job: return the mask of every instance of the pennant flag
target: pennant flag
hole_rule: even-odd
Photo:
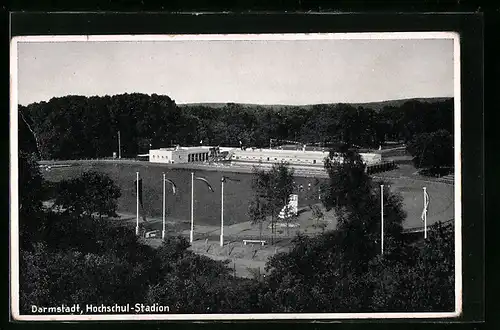
[[[204,179],[206,178],[199,177],[195,177],[195,179],[200,181],[205,182],[208,188],[211,192],[214,192],[214,190],[208,181],[209,180]]]
[[[143,179],[139,179],[139,190],[138,194],[139,196],[139,201],[140,205],[143,215],[143,219],[145,222],[147,221],[145,216],[144,213],[143,197],[142,180]],[[134,180],[134,185],[136,188],[137,191],[137,180]]]
[[[172,180],[165,178],[165,181],[170,183],[172,187],[173,194],[176,194],[177,188],[175,184]]]
[[[424,218],[427,213],[428,209],[429,201],[429,197],[426,190],[425,192],[424,190],[424,207],[421,216],[421,220],[424,221]]]

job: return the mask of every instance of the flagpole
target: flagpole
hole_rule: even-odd
[[[190,239],[190,243],[194,242],[193,241],[194,220],[194,172],[191,172],[191,214],[191,222]]]
[[[383,204],[384,206],[383,197],[383,189],[384,185],[380,185],[381,191],[381,253],[383,256],[384,252],[384,217]]]
[[[136,191],[137,189],[136,198],[136,235],[139,235],[139,172],[136,172]]]
[[[220,242],[220,246],[223,247],[224,243],[223,235],[224,223],[224,175],[221,180],[221,225]]]
[[[427,200],[426,187],[423,187],[424,197],[424,239],[428,238],[427,237]]]
[[[166,207],[166,186],[165,188],[166,183],[165,173],[163,173],[163,210],[162,235],[162,240],[166,239],[165,238],[165,225]]]

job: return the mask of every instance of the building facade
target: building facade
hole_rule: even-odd
[[[166,163],[171,164],[180,163],[203,162],[209,160],[210,147],[200,146],[202,147],[183,147],[167,148],[153,149],[149,150],[149,162],[154,163]]]
[[[323,168],[325,159],[329,157],[330,153],[327,151],[290,150],[274,149],[257,149],[249,148],[244,150],[239,149],[232,151],[231,162],[232,164],[253,166],[254,165],[271,165],[276,163],[285,162],[289,164],[293,167],[308,168]],[[363,161],[366,165],[370,165],[382,162],[381,154],[369,153],[361,153],[360,155]],[[334,156],[331,160],[342,162],[343,158],[340,156]]]
[[[179,147],[169,148],[153,149],[149,151],[149,161],[152,163],[166,163],[170,164],[181,163],[206,162],[213,159],[215,149],[218,153],[222,152],[227,155],[225,159],[230,160],[231,164],[242,166],[271,166],[276,163],[286,162],[293,167],[308,169],[306,168],[316,169],[323,168],[325,159],[330,156],[329,151],[293,150],[271,149],[245,148],[247,149],[225,147],[216,148],[207,146],[193,147]],[[379,164],[382,160],[380,154],[370,153],[361,153],[360,155],[366,165]],[[343,160],[341,156],[334,156],[333,160],[340,162]]]

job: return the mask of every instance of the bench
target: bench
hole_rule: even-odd
[[[262,245],[263,246],[265,245],[266,241],[264,240],[243,240],[244,245],[247,245],[247,243],[258,243]]]

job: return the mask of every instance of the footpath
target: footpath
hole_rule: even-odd
[[[232,271],[234,276],[246,278],[254,278],[259,275],[266,275],[265,267],[268,259],[277,253],[281,252],[288,251],[288,248],[282,247],[254,245],[244,245],[240,242],[227,242],[222,248],[217,240],[197,240],[187,249],[197,254],[205,256],[218,261],[228,261],[228,266]],[[145,243],[153,247],[157,247],[161,245],[161,238],[155,238],[153,239],[144,239]]]

